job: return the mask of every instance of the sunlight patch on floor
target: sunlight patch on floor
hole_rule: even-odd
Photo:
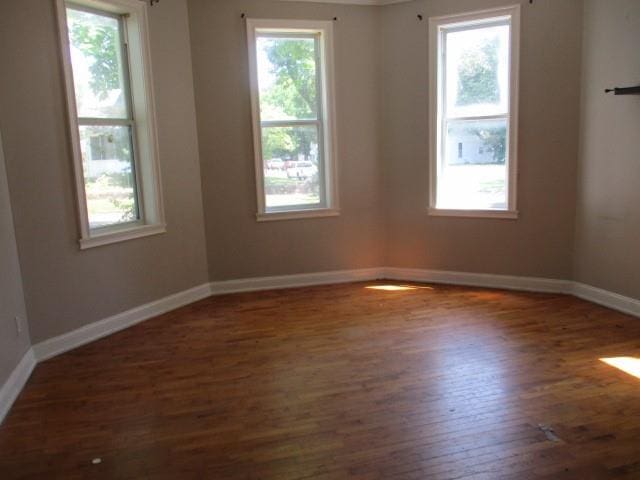
[[[374,285],[365,287],[366,289],[388,291],[407,291],[424,289],[431,290],[435,289],[432,287],[423,286],[403,285],[394,285],[390,284],[388,285]]]
[[[630,357],[611,357],[609,358],[600,358],[600,362],[601,361],[622,371],[635,377],[640,379],[640,358]]]

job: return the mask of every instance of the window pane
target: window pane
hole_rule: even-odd
[[[127,118],[126,92],[124,80],[120,24],[117,18],[67,8],[67,18],[72,67],[78,116],[82,118]]]
[[[293,38],[269,37],[258,37],[256,46],[261,120],[317,119],[318,110],[316,71],[316,42],[313,37]]]
[[[318,145],[318,132],[316,126],[297,126],[293,127],[263,127],[262,132],[262,141],[266,205],[267,209],[279,207],[296,206],[316,206],[320,204],[320,171]]]
[[[447,118],[451,117],[505,114],[508,110],[509,68],[509,25],[499,25],[449,32],[445,33],[446,70],[445,74]]]
[[[437,207],[445,209],[507,209],[507,162],[508,152],[507,119],[497,120],[469,121],[448,121],[444,144],[444,160],[441,164],[438,179],[437,198]]]
[[[89,222],[91,229],[138,220],[138,211],[136,199],[135,174],[133,164],[133,157],[130,126],[80,126],[80,136]]]

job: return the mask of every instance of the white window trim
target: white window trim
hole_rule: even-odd
[[[288,220],[302,218],[328,217],[339,216],[340,212],[338,209],[330,208],[314,208],[316,209],[297,210],[277,212],[259,213],[256,215],[257,221],[262,222],[267,221]]]
[[[166,232],[166,227],[161,186],[161,175],[158,157],[158,141],[151,64],[150,45],[148,30],[147,3],[137,0],[56,0],[56,5],[67,105],[67,113],[73,159],[80,234],[79,244],[81,249],[90,248]],[[137,136],[137,144],[134,148],[139,158],[135,158],[136,175],[139,179],[138,205],[140,213],[140,220],[133,222],[91,230],[89,224],[79,133],[79,128],[66,16],[66,3],[88,7],[116,14],[125,15],[129,46],[129,61],[131,100]]]
[[[301,20],[247,19],[247,34],[253,133],[257,202],[256,221],[287,220],[291,219],[336,216],[340,214],[338,192],[337,145],[335,118],[334,54],[333,39],[333,22],[329,21]],[[261,126],[256,46],[256,30],[271,30],[275,32],[296,32],[321,34],[321,70],[323,88],[322,97],[322,117],[324,137],[324,156],[323,161],[324,171],[325,204],[319,207],[291,209],[283,209],[267,211],[265,199],[262,151]]]
[[[519,61],[520,47],[520,5],[511,6],[446,16],[434,17],[429,18],[429,100],[430,104],[429,111],[430,124],[429,133],[430,144],[429,165],[429,187],[428,214],[434,216],[510,219],[517,219],[519,215],[517,208],[518,152]],[[502,210],[448,209],[437,209],[437,179],[438,153],[440,148],[440,103],[441,61],[439,57],[440,45],[440,27],[444,25],[449,26],[507,16],[511,17],[510,44],[511,63],[510,74],[509,129],[509,149],[507,199],[507,209]]]

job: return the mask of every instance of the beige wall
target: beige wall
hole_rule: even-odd
[[[560,278],[569,278],[571,274],[575,207],[575,180],[577,149],[582,1],[578,0],[529,1],[497,0],[433,0],[412,2],[384,7],[381,21],[383,73],[382,150],[384,164],[387,244],[385,264],[393,266]],[[522,4],[518,206],[521,213],[518,220],[473,219],[430,217],[426,211],[428,192],[428,17],[514,4]],[[426,21],[418,22],[416,14],[422,14]]]
[[[606,95],[603,90],[615,86],[631,86],[640,84],[640,3],[636,0],[586,0],[585,5],[583,48],[582,105],[579,176],[578,217],[576,232],[576,253],[575,276],[578,281],[636,298],[640,298],[640,96],[618,96]]]
[[[59,50],[53,0],[0,1],[0,128],[3,132],[6,161],[32,339],[37,342],[170,294],[207,282],[207,261],[205,248],[186,2],[182,0],[164,0],[150,10],[150,29],[156,98],[163,187],[168,226],[166,234],[80,251],[77,244],[78,234]]]
[[[211,280],[359,268],[381,265],[384,240],[381,230],[380,197],[378,79],[379,59],[377,45],[379,34],[377,9],[370,7],[283,2],[264,0],[189,0],[189,7],[203,190]],[[256,222],[256,200],[245,22],[239,16],[244,12],[248,17],[269,18],[340,19],[335,24],[335,67],[340,204],[342,212],[339,217]]]
[[[424,0],[384,7],[366,7],[267,0],[188,0],[164,0],[150,10],[152,55],[157,103],[163,185],[169,233],[80,252],[56,25],[52,1],[0,2],[0,63],[6,67],[0,76],[0,121],[32,339],[37,342],[156,299],[213,280],[381,266],[413,267],[571,279],[574,270],[579,280],[640,298],[639,259],[635,252],[640,231],[636,128],[640,114],[636,97],[610,97],[600,93],[605,86],[638,82],[640,68],[634,47],[638,42],[638,4],[632,0],[616,0],[617,8],[608,8],[600,1],[586,2],[580,183],[578,221],[575,212],[581,70],[582,0],[522,2],[522,29],[518,197],[521,216],[517,221],[428,217],[425,209],[428,192],[428,17],[514,3],[507,0]],[[337,217],[257,223],[245,25],[239,14],[260,18],[340,18],[335,24],[337,118],[341,215]],[[28,345],[27,337],[1,350],[0,375]],[[11,333],[13,326],[3,320],[0,327]]]
[[[14,226],[9,193],[1,137],[0,139],[0,281],[0,387],[2,386],[30,346],[29,330],[22,286],[22,279],[15,236]],[[21,326],[21,333],[16,330],[15,316],[20,317]]]

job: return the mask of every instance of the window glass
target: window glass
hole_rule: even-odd
[[[258,94],[260,115],[262,170],[264,182],[264,204],[266,212],[316,208],[325,207],[324,181],[323,120],[320,99],[322,84],[319,74],[321,70],[319,49],[321,37],[316,33],[262,32],[258,31],[256,35],[256,51]]]
[[[114,17],[68,8],[67,18],[77,111],[79,117],[92,118],[128,118],[127,109],[125,81],[123,66],[120,21]]]
[[[125,222],[135,221],[138,217],[136,201],[136,191],[130,126],[88,126],[84,125],[79,127],[80,133],[80,141],[83,160],[83,166],[89,223],[91,228],[98,228]]]
[[[320,204],[320,172],[318,162],[318,137],[317,126],[272,127],[263,127],[262,134],[266,204],[267,208],[301,205],[311,206]]]
[[[123,36],[123,25],[120,17],[67,7],[67,17],[71,58],[78,118],[80,145],[89,228],[93,230],[125,223],[135,222],[140,219],[137,196],[133,122],[128,115],[129,93],[124,48],[121,40]]]
[[[506,157],[508,137],[506,119],[497,120],[461,121],[449,121],[447,127],[445,157],[440,173],[438,193],[438,206],[449,209],[465,209],[471,206],[478,209],[507,209],[506,187],[507,181]]]
[[[315,37],[289,38],[266,36],[258,36],[257,41],[257,50],[260,108],[261,120],[316,119],[318,115],[316,64],[317,54]]]
[[[508,55],[509,29],[508,24],[481,28],[472,28],[468,30],[454,30],[445,34],[446,67],[446,107],[448,117],[484,115],[506,113],[508,109],[509,68]]]
[[[438,27],[437,59],[438,77],[436,176],[435,208],[447,210],[509,210],[510,132],[511,16],[495,18],[473,19],[466,23],[457,18],[448,25],[445,20]]]

